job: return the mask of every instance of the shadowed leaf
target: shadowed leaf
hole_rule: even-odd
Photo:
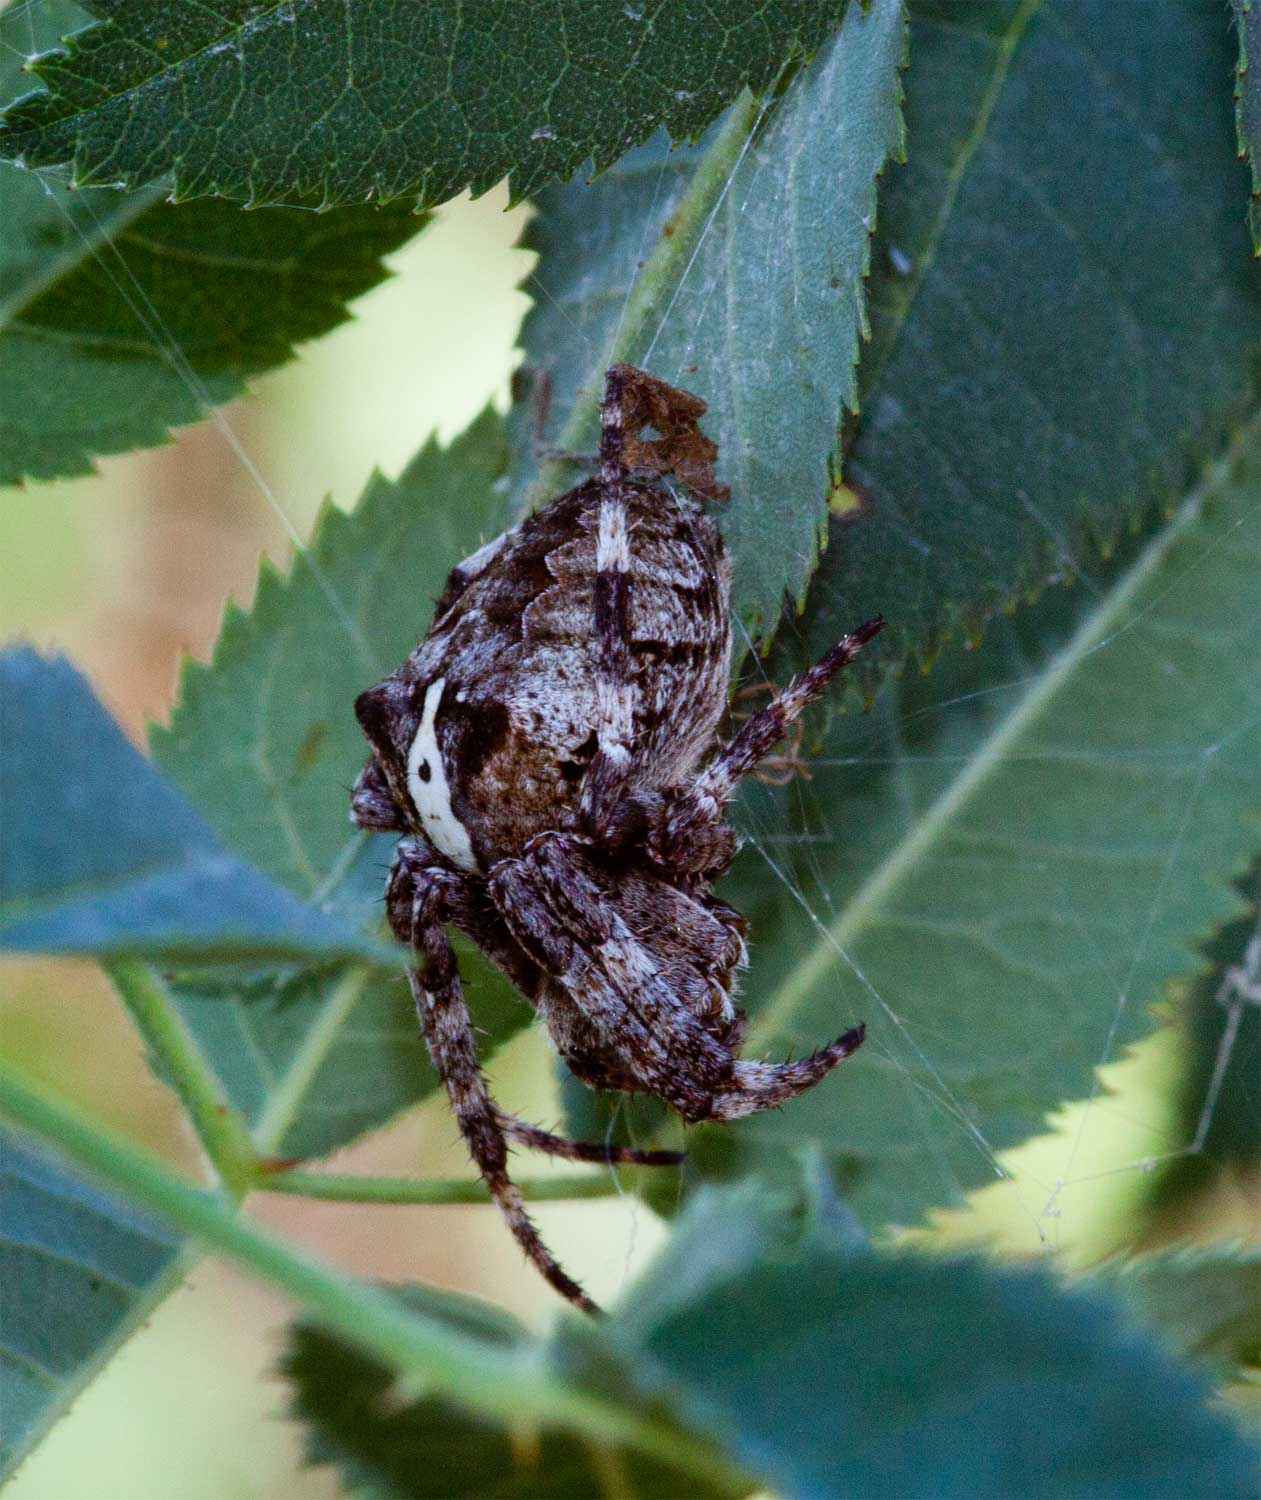
[[[328,217],[292,209],[270,209],[247,215],[223,200],[173,206],[162,183],[127,193],[108,186],[69,192],[64,171],[29,172],[6,162],[0,168],[0,485],[88,472],[95,456],[163,442],[171,427],[191,422],[244,389],[247,378],[289,360],[295,343],[320,335],[348,318],[347,303],[384,279],[383,257],[420,230],[426,222],[403,203],[387,208],[356,207]],[[20,73],[8,62],[27,41],[31,24],[45,41],[83,15],[74,6],[19,6],[0,16],[0,98],[11,94]]]
[[[1063,1294],[1042,1273],[1001,1271],[976,1263],[872,1255],[815,1234],[793,1252],[780,1245],[717,1272],[694,1296],[637,1307],[635,1294],[606,1331],[610,1344],[622,1353],[628,1381],[642,1394],[668,1400],[678,1420],[710,1435],[784,1497],[863,1496],[865,1500],[923,1494],[972,1500],[1085,1495],[1111,1500],[1196,1494],[1210,1472],[1215,1495],[1250,1496],[1261,1471],[1261,1455],[1223,1415],[1207,1410],[1208,1385],[1171,1361],[1153,1339],[1137,1336],[1103,1299]],[[715,1230],[714,1204],[684,1216],[671,1254],[704,1264]],[[576,1331],[570,1337],[583,1344],[596,1342]]]
[[[629,1451],[613,1449],[560,1432],[525,1428],[512,1432],[477,1419],[437,1396],[408,1397],[388,1368],[357,1353],[316,1325],[300,1322],[293,1331],[282,1368],[293,1387],[291,1412],[305,1425],[307,1462],[335,1465],[348,1492],[372,1500],[582,1500],[607,1493],[614,1479],[619,1500],[675,1500],[682,1495],[707,1500],[748,1494],[750,1486],[728,1487]],[[524,1346],[529,1336],[516,1320],[484,1304],[451,1300],[477,1334],[501,1344]],[[407,1302],[417,1289],[401,1288],[400,1299]]]
[[[1097,1266],[1085,1283],[1116,1293],[1140,1323],[1157,1331],[1177,1354],[1206,1365],[1219,1381],[1261,1376],[1261,1249],[1236,1244],[1175,1248]]]
[[[877,612],[890,618],[885,644],[930,657],[944,635],[973,634],[1009,602],[1089,561],[1157,503],[1170,504],[1221,443],[1255,395],[1254,367],[1261,340],[1261,292],[1240,216],[1243,176],[1232,151],[1229,99],[1222,85],[1231,64],[1229,31],[1217,9],[1198,0],[1149,0],[1137,25],[1133,7],[1074,0],[924,0],[914,7],[907,98],[909,165],[889,172],[882,192],[871,288],[872,344],[859,372],[863,412],[844,467],[863,508],[837,520],[814,583],[797,664],[819,655],[857,621]],[[874,681],[878,660],[865,655],[858,673]]]

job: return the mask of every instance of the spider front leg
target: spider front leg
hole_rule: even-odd
[[[886,624],[877,617],[859,626],[745,723],[740,730],[689,783],[653,793],[630,795],[606,817],[606,826],[612,843],[639,842],[653,863],[668,876],[714,880],[728,869],[738,846],[734,833],[724,824],[725,812],[742,778],[752,772],[775,747],[809,704],[819,698],[828,684]]]
[[[885,625],[883,618],[877,617],[865,622],[845,636],[818,661],[747,721],[731,741],[723,747],[697,779],[696,788],[699,794],[725,806],[731,799],[740,780],[754,770],[778,743],[807,707],[821,696],[829,683]]]
[[[433,1064],[447,1091],[463,1137],[495,1204],[530,1262],[559,1293],[585,1313],[598,1313],[598,1307],[564,1270],[543,1243],[508,1172],[506,1135],[503,1118],[491,1097],[477,1059],[470,1017],[464,1000],[454,953],[444,927],[465,883],[464,876],[420,863],[423,852],[413,841],[401,842],[387,886],[387,908],[396,938],[409,945],[419,962],[407,972],[423,1035]]]

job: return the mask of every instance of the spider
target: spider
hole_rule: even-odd
[[[682,1154],[599,1145],[550,1134],[502,1110],[483,1079],[447,926],[476,942],[534,1005],[567,1067],[590,1088],[655,1094],[689,1122],[736,1119],[783,1103],[816,1083],[862,1042],[862,1026],[797,1062],[769,1063],[739,1057],[746,1019],[733,1002],[738,972],[746,965],[745,920],[710,888],[733,860],[738,844],[723,815],[741,778],[755,770],[811,701],[884,623],[868,620],[753,716],[707,760],[728,693],[730,563],[723,542],[696,498],[725,499],[712,467],[718,448],[699,428],[705,402],[621,363],[606,373],[597,473],[468,557],[450,573],[429,631],[399,669],[357,697],[354,709],[373,751],[353,790],[351,817],[362,828],[400,833],[385,892],[390,929],[415,957],[408,977],[425,1041],[479,1173],[525,1255],[557,1291],[586,1313],[599,1310],[544,1245],[508,1172],[509,1141],[569,1159],[654,1165],[679,1163]],[[663,481],[671,472],[689,494]]]

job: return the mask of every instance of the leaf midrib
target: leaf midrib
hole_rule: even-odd
[[[809,996],[831,962],[846,957],[850,944],[878,918],[888,895],[919,865],[921,858],[994,771],[1008,763],[1007,750],[1041,714],[1103,638],[1116,628],[1119,616],[1175,544],[1199,518],[1206,495],[1227,478],[1240,452],[1261,435],[1261,416],[1256,416],[1236,433],[1229,446],[1172,517],[1083,622],[1063,650],[1036,680],[1007,718],[993,730],[964,763],[964,771],[866,879],[842,912],[831,923],[815,923],[815,940],[800,963],[778,987],[754,1023],[748,1045],[751,1050],[766,1044],[789,1028],[798,1005]]]
[[[891,329],[863,382],[867,391],[875,390],[899,343],[902,331],[919,295],[922,284],[933,267],[937,253],[953,213],[955,203],[974,154],[985,138],[992,115],[1003,89],[1017,47],[1034,16],[1041,7],[1042,0],[1023,0],[1002,37],[996,42],[994,70],[980,102],[973,128],[962,144],[946,177],[946,188],[925,247],[918,257],[906,292],[891,323]],[[945,22],[933,21],[925,24],[946,26]]]
[[[317,1018],[307,1030],[278,1086],[271,1094],[253,1132],[257,1144],[264,1151],[275,1150],[296,1118],[321,1066],[338,1037],[347,1018],[360,998],[371,972],[366,965],[356,965],[349,968],[343,978],[332,988]]]

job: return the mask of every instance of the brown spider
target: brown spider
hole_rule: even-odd
[[[417,957],[409,977],[425,1041],[479,1172],[526,1255],[561,1294],[588,1313],[596,1307],[545,1248],[506,1169],[509,1139],[565,1158],[653,1165],[678,1162],[680,1154],[601,1146],[552,1135],[505,1113],[491,1098],[477,1060],[472,1029],[446,927],[453,924],[479,944],[533,1003],[570,1070],[592,1088],[650,1092],[690,1121],[732,1120],[782,1103],[816,1083],[863,1041],[862,1026],[802,1060],[776,1064],[739,1058],[746,1018],[733,1001],[738,971],[746,964],[745,920],[709,888],[733,860],[738,841],[722,819],[739,781],[763,761],[806,707],[884,622],[866,621],[755,715],[701,768],[724,709],[728,676],[730,564],[719,533],[696,502],[653,477],[671,472],[698,496],[724,498],[711,467],[718,450],[697,426],[705,403],[631,367],[617,364],[606,373],[598,473],[476,552],[452,571],[428,633],[398,670],[359,696],[354,710],[374,750],[352,793],[352,817],[361,827],[401,833],[385,896],[392,931]]]

